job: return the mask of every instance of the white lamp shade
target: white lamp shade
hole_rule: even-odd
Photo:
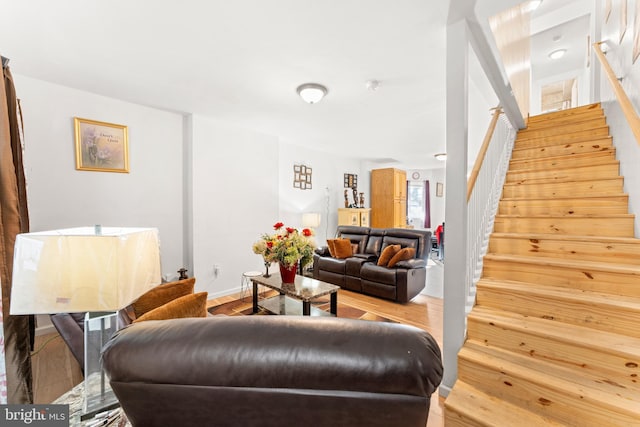
[[[16,238],[14,253],[13,277],[10,314],[44,314],[48,313],[113,311],[125,307],[147,291],[160,283],[161,277],[158,231],[154,228],[128,228],[104,227],[98,235],[93,226],[69,229],[20,234]]]
[[[302,223],[303,227],[308,228],[317,228],[320,224],[321,218],[320,213],[303,213],[302,219]]]

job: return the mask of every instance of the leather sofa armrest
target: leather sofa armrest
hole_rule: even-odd
[[[321,246],[321,247],[316,248],[314,252],[319,255],[322,256],[330,256],[329,248],[325,246]]]
[[[427,266],[427,261],[426,261],[422,259],[411,259],[409,260],[401,261],[396,264],[396,267],[409,269],[422,268]]]

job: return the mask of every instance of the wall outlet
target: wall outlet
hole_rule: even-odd
[[[218,278],[218,276],[221,272],[222,271],[220,266],[216,264],[214,264],[213,267],[213,274],[214,278]]]

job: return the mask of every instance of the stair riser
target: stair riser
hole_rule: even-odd
[[[484,261],[483,277],[505,280],[536,283],[540,285],[558,286],[580,290],[640,297],[640,275],[617,272],[600,271],[593,269],[575,269],[559,266],[543,265],[539,266],[521,262],[511,262],[500,260],[494,260],[487,257]]]
[[[608,151],[613,149],[611,141],[606,139],[587,142],[573,143],[569,143],[561,145],[557,145],[518,150],[513,150],[512,155],[512,160],[540,158],[578,154],[585,153],[590,153],[604,151]]]
[[[640,338],[640,329],[637,325],[640,321],[640,312],[613,305],[597,305],[586,302],[563,298],[556,295],[552,295],[536,292],[527,292],[521,289],[515,290],[500,288],[494,288],[484,285],[482,281],[478,284],[477,297],[477,305],[499,309],[506,309],[523,315],[556,321],[590,328],[607,332],[615,331],[617,333]]]
[[[623,178],[616,178],[614,179],[606,179],[586,181],[575,181],[556,183],[526,184],[505,184],[502,197],[505,198],[540,198],[569,197],[594,196],[598,195],[623,194]]]
[[[529,120],[527,124],[527,129],[540,129],[553,126],[560,126],[562,125],[583,122],[595,119],[603,119],[605,118],[603,110],[599,109],[600,110],[593,110],[587,111],[577,114],[566,116],[552,118],[548,118],[545,120]]]
[[[518,183],[522,184],[529,183],[547,183],[574,180],[602,179],[619,177],[619,162],[611,162],[613,163],[578,168],[554,169],[547,171],[540,170],[534,171],[520,171],[508,172],[506,178],[506,182],[511,184]]]
[[[599,114],[603,114],[603,110],[600,103],[596,103],[569,109],[557,111],[529,117],[527,122],[530,124],[538,123],[556,119],[577,116],[591,112],[596,112]]]
[[[584,369],[583,377],[597,372],[599,376],[610,379],[622,388],[630,390],[636,390],[638,386],[636,379],[639,372],[640,360],[640,355],[630,356],[611,349],[594,346],[578,346],[573,343],[551,337],[532,334],[526,330],[507,324],[498,325],[470,315],[468,319],[468,334],[473,337],[473,342],[481,342],[485,346],[498,348],[519,355],[557,364],[568,368],[577,370],[577,376]],[[576,330],[576,334],[584,333]],[[575,338],[579,341],[579,334]]]
[[[609,163],[615,160],[615,150],[609,150],[607,151],[600,151],[592,153],[565,157],[519,160],[511,160],[509,167],[509,171],[526,170],[547,170],[557,168],[572,168],[577,167],[592,166]]]
[[[578,132],[587,131],[600,128],[607,126],[606,119],[603,117],[581,122],[571,122],[567,124],[560,123],[556,125],[552,126],[537,127],[533,125],[529,128],[519,131],[517,135],[517,139],[526,139],[551,136],[562,135]]]
[[[622,218],[616,217],[550,217],[552,218],[540,217],[531,218],[523,217],[510,217],[496,216],[494,224],[494,232],[503,233],[523,233],[546,234],[559,234],[597,236],[602,235],[604,229],[608,236],[621,237],[634,237],[634,217],[630,215]]]
[[[624,214],[628,213],[628,198],[625,196],[618,197],[583,199],[564,199],[542,200],[504,200],[499,203],[499,207],[498,214],[505,215],[519,215],[523,216],[532,215],[549,215],[554,216],[598,214],[602,215],[617,214]]]
[[[544,145],[555,145],[564,144],[587,139],[588,138],[592,138],[592,139],[609,136],[609,129],[607,126],[598,128],[581,131],[565,134],[537,137],[517,138],[513,147],[518,149],[525,148],[532,148]]]
[[[490,237],[488,253],[493,253],[529,256],[536,256],[574,260],[618,263],[636,265],[640,265],[640,244],[603,243],[543,239],[515,238],[497,238],[495,234]]]
[[[458,363],[458,376],[471,385],[481,390],[492,394],[506,401],[526,408],[533,412],[556,419],[571,425],[575,425],[576,420],[580,420],[579,425],[597,427],[606,426],[623,426],[631,425],[638,420],[631,414],[619,414],[601,404],[596,399],[586,399],[581,396],[570,394],[563,390],[554,389],[542,384],[507,373],[501,372],[501,366],[485,366],[460,357]]]

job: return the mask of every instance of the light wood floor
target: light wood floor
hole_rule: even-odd
[[[81,369],[60,336],[55,333],[36,337],[35,351],[32,357],[34,380],[34,395],[35,403],[49,403],[82,381]],[[338,300],[341,302],[401,323],[412,325],[427,331],[431,334],[442,348],[443,322],[443,303],[441,299],[420,295],[408,303],[400,304],[343,290],[340,290]],[[443,427],[443,399],[438,397],[438,391],[432,396],[431,409],[427,427]],[[208,301],[209,307],[236,299],[239,295],[232,295]]]

